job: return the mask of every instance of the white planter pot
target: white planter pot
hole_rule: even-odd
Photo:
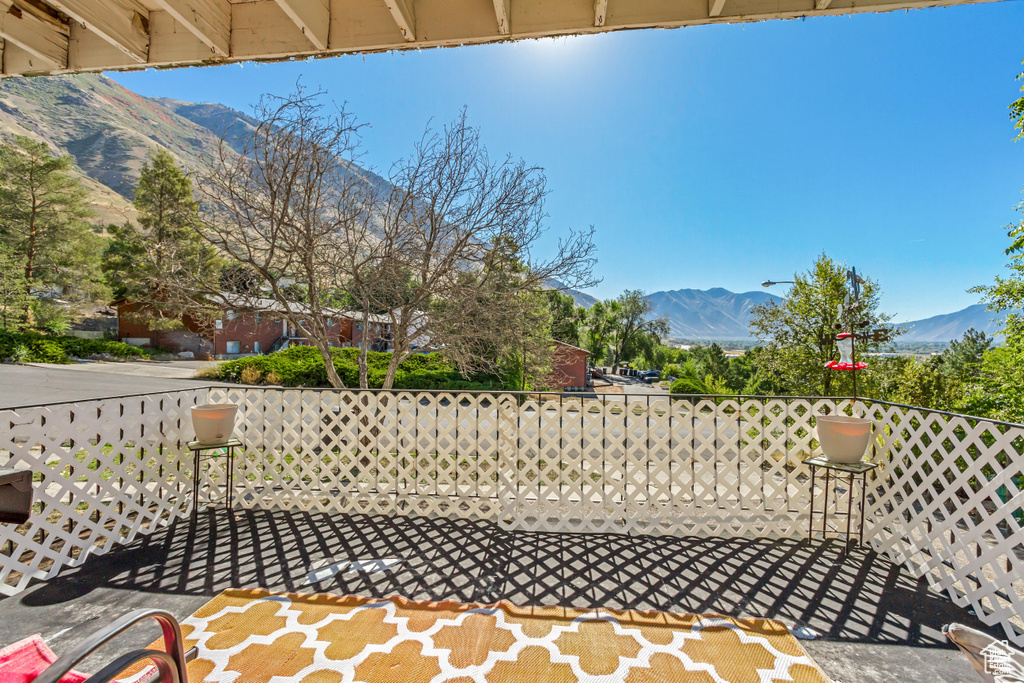
[[[224,403],[222,404],[212,404],[192,407],[191,411],[193,428],[198,442],[204,445],[220,444],[231,440],[234,430],[235,419],[238,408],[237,404]]]
[[[872,434],[872,421],[863,418],[840,415],[820,416],[816,418],[816,429],[818,440],[825,456],[833,462],[846,463],[855,463],[860,461],[864,456]]]

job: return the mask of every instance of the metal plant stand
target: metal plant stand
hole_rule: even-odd
[[[868,473],[878,467],[878,463],[871,462],[841,463],[830,461],[823,454],[803,461],[811,469],[809,527],[809,539],[814,540],[815,499],[815,481],[818,468],[824,469],[824,503],[821,514],[821,529],[822,539],[827,538],[827,528],[829,484],[833,477],[838,480],[844,475],[848,475],[848,485],[846,523],[846,542],[848,547],[851,541],[853,501],[856,479],[860,479],[861,492],[860,515],[856,536],[858,545],[863,546],[864,514],[866,499],[866,478]]]
[[[240,441],[233,439],[219,444],[202,444],[197,441],[189,442],[187,446],[193,455],[193,471],[192,475],[193,491],[193,500],[192,523],[197,522],[198,508],[198,497],[200,482],[200,463],[203,458],[209,459],[223,456],[227,458],[226,491],[226,507],[229,512],[233,506],[235,448],[243,445]]]

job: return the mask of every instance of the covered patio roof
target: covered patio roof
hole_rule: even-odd
[[[965,4],[979,0],[0,0],[3,75],[31,75],[215,64],[256,60],[280,60],[352,53],[449,46],[640,28],[672,28],[710,23],[729,23]]]

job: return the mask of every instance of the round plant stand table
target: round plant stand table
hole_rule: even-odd
[[[198,496],[200,484],[200,464],[202,459],[212,459],[218,457],[226,457],[228,461],[226,468],[226,507],[229,512],[233,506],[235,448],[243,445],[240,441],[233,439],[222,443],[212,444],[204,444],[197,441],[188,442],[187,446],[193,455],[193,470],[192,475],[193,499],[192,522],[193,526],[197,520],[198,510]]]
[[[878,467],[879,463],[862,461],[854,463],[833,462],[822,454],[802,461],[811,471],[809,526],[809,539],[813,540],[815,532],[815,485],[818,469],[824,470],[824,502],[821,513],[821,534],[823,539],[827,538],[827,531],[829,484],[831,479],[839,480],[846,479],[848,483],[846,519],[846,538],[847,548],[853,539],[851,535],[855,486],[859,478],[861,496],[859,521],[856,533],[857,545],[863,545],[864,513],[866,498],[866,480],[868,473]]]

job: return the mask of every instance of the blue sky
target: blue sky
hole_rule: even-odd
[[[247,111],[263,92],[287,94],[301,76],[304,86],[321,87],[372,127],[364,133],[368,165],[384,171],[411,148],[429,119],[444,123],[465,106],[493,156],[508,153],[545,168],[551,192],[547,206],[551,239],[569,227],[595,226],[602,283],[590,293],[607,299],[630,287],[646,290],[723,287],[736,291],[759,290],[762,279],[785,279],[808,267],[822,250],[881,281],[884,308],[903,321],[957,310],[977,301],[966,288],[990,282],[1004,264],[1005,225],[1020,218],[1014,208],[1024,197],[1024,143],[1016,142],[1006,106],[1020,94],[1015,76],[1024,68],[1024,1],[1010,1],[949,8],[612,34],[416,52],[350,56],[296,63],[254,64],[107,75],[140,94],[223,104]]]

